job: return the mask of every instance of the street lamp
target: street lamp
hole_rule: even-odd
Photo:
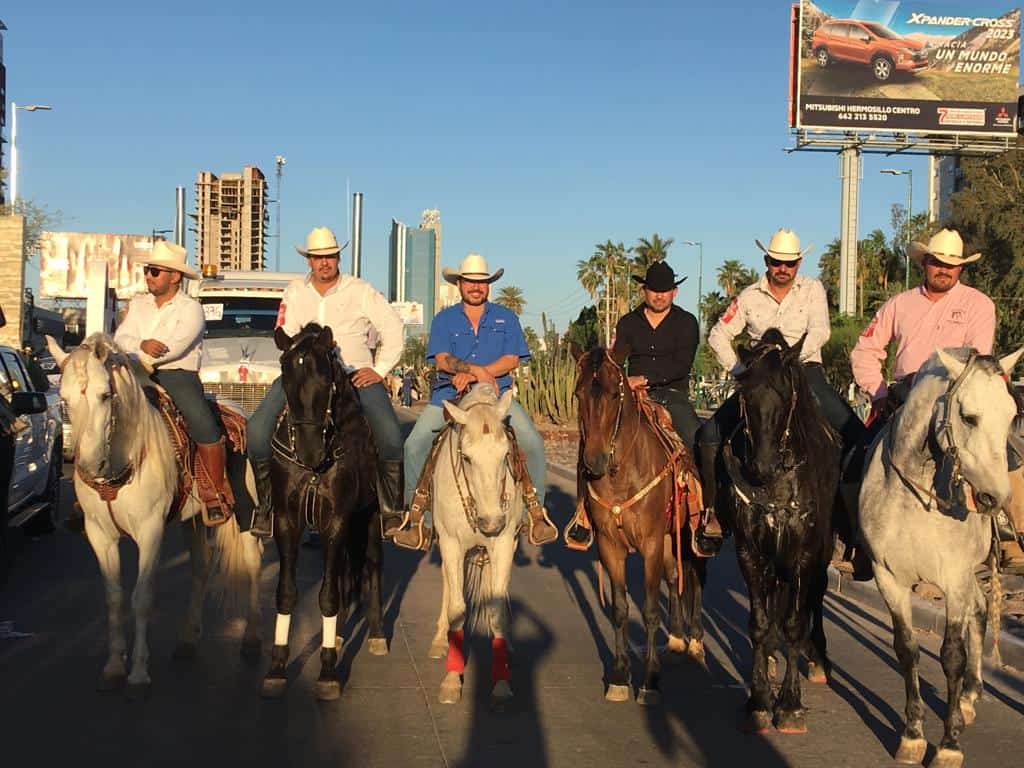
[[[277,186],[276,195],[276,219],[277,217],[276,237],[275,271],[280,271],[281,228],[281,186],[283,166],[286,164],[286,157],[277,154],[275,161]]]
[[[702,281],[703,245],[702,241],[685,240],[681,242],[684,245],[698,248],[698,290],[697,313],[699,320],[699,332],[698,347],[695,355],[697,380],[696,386],[695,399],[698,403],[702,401],[701,383],[702,373],[701,347],[703,343],[705,327],[705,322],[703,322],[701,306],[702,300]]]
[[[910,260],[909,249],[911,233],[912,207],[912,169],[889,169],[882,169],[879,173],[897,176],[904,175],[908,176],[908,194],[907,217],[905,236],[905,290],[909,290],[910,268]]]
[[[18,165],[17,142],[17,111],[21,110],[29,112],[42,111],[51,111],[52,107],[48,105],[42,105],[36,104],[20,106],[12,102],[11,158],[11,200],[12,206],[17,200],[17,181]]]

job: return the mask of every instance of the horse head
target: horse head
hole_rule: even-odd
[[[615,474],[615,449],[622,423],[623,412],[627,399],[632,403],[632,395],[622,366],[629,353],[629,348],[617,345],[610,352],[601,346],[579,354],[577,361],[578,374],[573,395],[577,398],[583,464],[592,478],[599,478],[607,472]]]
[[[282,385],[287,400],[289,428],[296,437],[292,440],[297,460],[308,467],[319,467],[327,461],[330,444],[336,428],[336,396],[347,386],[347,378],[343,374],[331,328],[310,323],[292,338],[280,327],[274,332],[275,343],[281,351]]]
[[[751,448],[749,466],[758,482],[765,482],[777,474],[780,469],[793,468],[795,460],[793,453],[793,420],[799,394],[807,388],[799,359],[806,333],[792,348],[787,344],[781,332],[774,328],[767,330],[759,341],[747,347],[739,347],[738,354],[744,369],[737,376],[745,432]]]
[[[1016,404],[1007,387],[1007,378],[1024,351],[1023,348],[1001,359],[964,350],[939,350],[922,368],[918,375],[932,373],[946,378],[946,392],[933,402],[929,433],[944,458],[951,462],[951,479],[956,482],[964,480],[971,486],[978,509],[991,514],[1004,505],[1011,493],[1007,473],[1006,443],[1012,422],[1017,413]]]
[[[445,400],[444,406],[451,417],[459,426],[453,469],[458,483],[459,472],[463,475],[475,516],[477,529],[486,536],[497,536],[504,530],[509,520],[508,513],[514,490],[510,485],[508,455],[510,444],[503,424],[512,403],[512,390],[507,391],[499,399],[494,388],[486,384],[475,385],[459,407]]]

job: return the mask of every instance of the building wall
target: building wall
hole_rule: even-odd
[[[241,173],[224,173],[220,177],[208,171],[199,172],[196,185],[197,258],[200,265],[215,264],[221,269],[261,270],[265,268],[265,249],[267,221],[267,185],[263,174],[256,166],[245,166]]]
[[[437,294],[436,251],[436,233],[431,229],[412,229],[400,221],[393,219],[389,245],[389,302],[417,302],[423,305],[424,326],[422,330],[428,333],[437,305],[434,300]]]
[[[422,211],[420,228],[433,231],[435,235],[434,278],[435,282],[434,299],[434,306],[438,309],[443,307],[441,296],[441,268],[442,232],[440,218],[440,211],[435,208]]]
[[[6,326],[0,329],[0,344],[16,347],[21,347],[24,289],[24,267],[25,263],[24,244],[24,216],[0,216],[0,303],[6,319]]]

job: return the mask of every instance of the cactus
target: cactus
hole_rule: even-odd
[[[553,329],[548,327],[546,316],[542,318],[544,337],[549,347],[532,358],[528,365],[521,367],[516,374],[519,398],[522,406],[534,419],[543,419],[559,425],[573,424],[576,420],[576,403],[573,396],[576,374],[575,362],[566,345],[557,341]]]

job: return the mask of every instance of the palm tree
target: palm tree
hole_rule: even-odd
[[[494,302],[509,309],[517,315],[521,314],[527,302],[520,287],[509,285],[501,288]]]
[[[751,282],[749,279],[751,270],[735,259],[725,260],[717,271],[717,282],[724,292],[727,298],[731,298],[737,295],[740,290]]]
[[[650,238],[639,238],[632,250],[635,255],[633,261],[634,265],[643,273],[651,264],[667,259],[668,249],[674,242],[674,238],[662,239],[658,233],[654,233]]]

